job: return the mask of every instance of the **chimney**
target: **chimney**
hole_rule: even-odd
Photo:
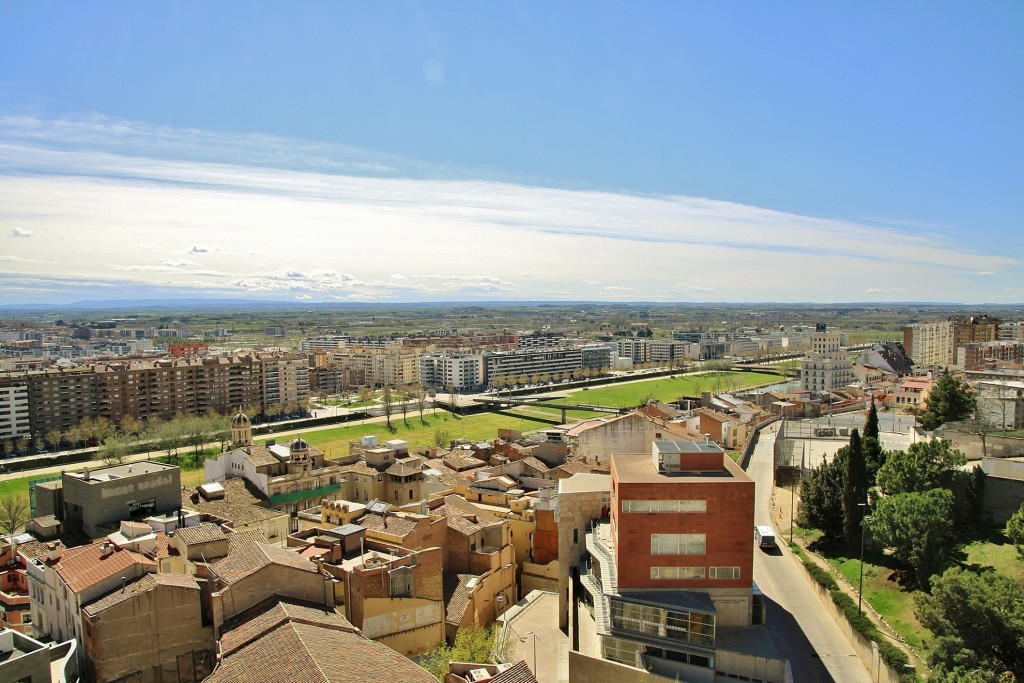
[[[105,542],[101,544],[101,559],[109,556],[113,553],[114,549],[113,543],[109,542]]]
[[[48,561],[56,561],[60,559],[64,545],[59,541],[51,543],[47,544],[47,557]]]
[[[90,469],[89,467],[85,467],[83,471],[83,479],[84,481],[88,481],[90,477]]]

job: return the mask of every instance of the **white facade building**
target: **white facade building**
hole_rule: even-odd
[[[15,385],[7,387],[0,387],[0,439],[7,439],[29,435],[30,428],[29,421],[28,390],[27,385]]]
[[[842,388],[854,381],[852,365],[848,353],[842,345],[843,335],[839,332],[826,330],[822,327],[813,334],[811,342],[812,346],[811,351],[801,361],[801,389],[814,392],[829,391]]]

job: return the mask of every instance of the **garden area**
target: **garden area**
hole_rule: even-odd
[[[966,468],[966,458],[946,440],[915,443],[905,451],[883,451],[878,440],[877,411],[872,407],[861,436],[855,429],[848,445],[802,480],[798,520],[800,545],[823,559],[855,590],[863,575],[863,599],[932,670],[929,680],[942,682],[997,683],[1019,680],[1024,672],[1024,506],[1003,530],[983,522],[981,505],[985,479],[979,468]],[[971,408],[960,385],[944,379],[929,405],[950,412],[937,418],[945,421]],[[898,669],[903,655],[891,647],[893,639],[859,618],[854,608],[850,623],[883,646],[883,657]],[[812,575],[833,594],[833,599],[849,613],[849,597],[826,583],[834,577],[811,570]]]

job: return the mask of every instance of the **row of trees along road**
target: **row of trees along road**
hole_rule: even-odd
[[[958,544],[975,539],[982,518],[980,507],[985,476],[979,466],[965,471],[966,457],[943,439],[913,444],[905,451],[884,451],[879,440],[877,410],[872,404],[862,434],[853,429],[849,444],[838,451],[832,460],[821,463],[802,483],[798,524],[822,530],[821,549],[856,556],[861,542],[861,524],[873,544],[888,549],[892,559],[907,571],[898,573],[906,589],[919,589],[915,599],[917,618],[935,637],[930,644],[929,663],[934,670],[931,680],[944,682],[997,683],[1024,680],[1024,593],[1014,579],[993,572],[965,568],[955,554]],[[963,411],[973,407],[963,387],[946,380],[934,408],[944,421],[963,420]],[[1005,531],[1013,539],[1012,526],[1019,531],[1019,542],[1024,552],[1024,506]]]

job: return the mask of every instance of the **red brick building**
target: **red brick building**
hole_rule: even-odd
[[[652,455],[640,454],[614,455],[611,463],[612,501],[611,521],[620,590],[677,588],[715,590],[734,588],[750,593],[753,559],[754,482],[713,442],[655,442]]]
[[[591,606],[600,646],[600,659],[653,672],[667,679],[709,682],[723,677],[778,682],[785,679],[785,660],[765,641],[753,580],[755,482],[712,441],[655,441],[649,454],[612,454],[611,459],[611,520],[592,524],[586,543],[588,554],[580,580],[582,601]]]

